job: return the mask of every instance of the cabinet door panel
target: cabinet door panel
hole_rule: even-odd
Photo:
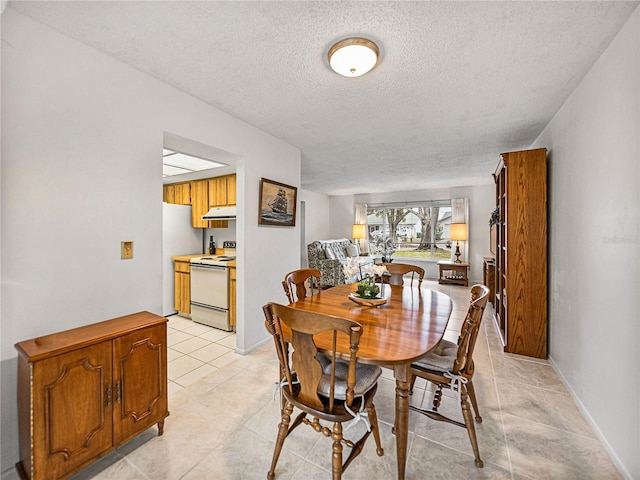
[[[75,469],[112,447],[112,406],[109,391],[111,384],[111,342],[104,342],[97,345],[74,351],[41,361],[34,365],[33,384],[33,414],[35,418],[44,418],[43,422],[34,422],[34,442],[39,448],[34,447],[33,458],[33,478],[57,478]]]
[[[175,184],[175,203],[183,205],[191,205],[191,187],[190,183]]]
[[[175,200],[175,186],[173,185],[164,185],[163,188],[163,201],[166,203],[172,204],[176,203]]]
[[[216,177],[209,179],[209,207],[219,206],[223,206],[227,205],[227,177],[223,176],[224,177]]]
[[[174,308],[178,311],[188,313],[190,313],[190,273],[176,272],[174,274]]]
[[[229,205],[236,205],[236,175],[229,175],[227,178],[227,201]]]
[[[114,373],[115,399],[113,412],[114,416],[114,442],[119,443],[164,419],[167,415],[166,324],[156,326],[138,331],[114,340]]]
[[[209,228],[209,222],[202,220],[202,216],[206,214],[209,209],[209,191],[208,180],[202,180],[200,181],[194,181],[190,184],[192,208],[192,226],[195,228]]]

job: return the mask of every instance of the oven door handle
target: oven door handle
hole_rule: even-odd
[[[192,263],[190,268],[198,268],[216,270],[225,270],[229,267],[223,266],[212,265],[198,264]]]

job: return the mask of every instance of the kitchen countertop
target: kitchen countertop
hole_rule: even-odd
[[[170,257],[174,261],[189,262],[193,258],[199,257],[210,256],[210,255],[200,253],[198,254],[193,254],[176,256]],[[236,268],[236,260],[227,262],[226,263],[229,268]],[[224,255],[224,251],[222,249],[218,249],[216,255]]]

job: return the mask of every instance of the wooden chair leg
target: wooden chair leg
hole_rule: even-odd
[[[375,407],[373,403],[372,403],[367,407],[367,411],[375,441],[376,443],[376,452],[378,456],[382,456],[384,453],[381,443],[379,428],[378,424],[377,415]]]
[[[341,480],[342,472],[342,452],[343,448],[342,443],[343,436],[342,431],[342,424],[339,422],[334,423],[332,434],[331,437],[334,441],[332,449],[332,480]]]
[[[281,415],[281,421],[278,428],[278,433],[273,455],[271,467],[267,475],[268,480],[273,480],[275,477],[275,470],[277,462],[283,446],[284,441],[287,436],[292,413],[293,411],[293,405],[287,402],[286,402]]]
[[[411,374],[411,377],[409,387],[409,395],[412,395],[413,393],[414,386],[416,379],[416,375]]]
[[[479,410],[474,388],[473,381],[469,380],[466,386],[469,395],[469,399],[472,405],[473,409],[475,413],[475,418],[476,422],[480,423],[482,422],[482,418],[479,413]]]
[[[462,414],[475,457],[475,465],[479,468],[483,468],[483,462],[480,457],[475,428],[470,406],[467,397],[466,389],[462,386],[461,399]]]

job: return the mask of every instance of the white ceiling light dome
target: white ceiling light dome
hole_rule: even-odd
[[[352,37],[340,41],[333,45],[328,53],[329,64],[334,71],[342,76],[351,77],[355,77],[360,76],[370,71],[377,65],[379,56],[379,50],[376,44],[372,41],[365,38],[357,37]]]

